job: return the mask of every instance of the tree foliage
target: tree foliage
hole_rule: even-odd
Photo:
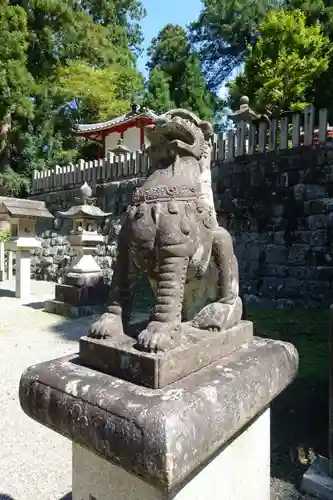
[[[10,181],[16,186],[20,184],[20,178],[19,174],[15,174],[10,164],[11,148],[12,139],[16,131],[18,121],[30,117],[32,113],[32,103],[29,97],[29,92],[33,91],[34,80],[26,67],[27,59],[28,35],[26,12],[19,6],[11,6],[8,0],[0,0],[0,182],[1,192],[3,192],[4,186]]]
[[[170,92],[170,77],[161,69],[157,66],[151,70],[147,84],[146,94],[145,99],[145,105],[149,108],[160,114],[165,113],[167,110],[175,107],[175,104],[172,102]]]
[[[114,116],[118,116],[130,110],[129,103],[134,94],[142,88],[142,79],[135,69],[128,68],[124,68],[120,66],[110,66],[106,68],[96,68],[88,65],[80,61],[72,61],[67,66],[59,68],[57,82],[60,95],[64,100],[69,102],[74,108],[75,112],[79,119],[82,118],[91,122],[102,121],[106,120]]]
[[[203,71],[210,88],[214,90],[218,89],[224,81],[240,63],[244,62],[248,46],[255,42],[258,26],[270,10],[279,8],[282,0],[203,0],[203,8],[198,19],[190,25],[190,38],[192,43],[199,51]]]
[[[201,72],[199,59],[192,49],[185,29],[178,25],[167,24],[152,41],[148,51],[149,60],[146,66],[150,71],[148,83],[148,94],[145,99],[145,103],[156,111],[164,111],[169,108],[171,104],[177,107],[187,107],[196,113],[202,118],[211,119],[213,110],[217,105],[218,99],[208,88]]]
[[[241,95],[247,95],[254,108],[262,112],[273,107],[285,110],[300,110],[313,101],[313,83],[318,76],[328,70],[332,47],[328,38],[323,33],[319,21],[307,27],[305,14],[299,10],[293,11],[281,11],[271,11],[258,28],[259,36],[255,45],[248,48],[248,54],[245,60],[244,72],[229,84],[231,100],[235,103]]]
[[[305,13],[308,26],[314,25],[318,22],[320,22],[323,28],[323,33],[329,38],[330,42],[333,42],[333,5],[331,0],[285,0],[285,7],[291,10],[298,9]],[[329,67],[326,71],[321,73],[318,77],[314,79],[313,88],[314,104],[318,107],[327,107],[332,115],[333,111],[333,89],[331,84],[333,76],[333,55],[330,53]]]
[[[86,121],[110,118],[128,109],[132,100],[143,92],[143,79],[136,69],[136,55],[140,50],[142,35],[139,22],[146,13],[138,0],[11,0],[0,0],[0,150],[2,154],[1,173],[8,193],[17,193],[35,168],[53,168],[56,163],[63,163],[73,160],[82,153],[83,140],[73,138],[72,129],[77,120]]]

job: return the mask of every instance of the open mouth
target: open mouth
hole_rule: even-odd
[[[183,125],[179,123],[172,122],[166,124],[161,127],[161,132],[168,141],[172,143],[178,140],[188,145],[194,145],[195,141],[195,135]]]

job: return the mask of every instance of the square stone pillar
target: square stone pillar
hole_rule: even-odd
[[[5,246],[3,241],[0,241],[0,281],[4,281],[6,280],[5,265]]]
[[[267,409],[253,420],[242,432],[231,440],[227,445],[218,450],[212,459],[193,476],[174,491],[170,492],[163,492],[153,485],[146,482],[139,477],[130,473],[118,466],[104,460],[90,451],[79,445],[73,443],[73,483],[72,500],[92,499],[101,500],[115,499],[120,500],[207,500],[269,500],[270,496],[270,410]]]
[[[10,250],[8,250],[7,255],[7,278],[8,280],[12,280],[13,278],[13,252]]]
[[[30,250],[22,249],[18,249],[16,253],[16,283],[15,296],[22,299],[29,298],[30,294],[31,282],[30,284],[31,261]]]

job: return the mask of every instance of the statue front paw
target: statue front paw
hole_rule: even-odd
[[[113,338],[118,337],[124,334],[122,320],[121,316],[111,313],[104,313],[98,320],[93,323],[88,334],[88,337],[99,339]]]
[[[153,321],[148,324],[146,329],[141,332],[138,336],[137,341],[137,347],[143,350],[150,352],[164,352],[169,350],[173,348],[177,345],[177,340],[179,337],[180,328],[180,324],[165,323]]]

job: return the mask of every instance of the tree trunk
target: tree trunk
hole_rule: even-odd
[[[9,133],[11,125],[11,116],[9,111],[0,123],[0,195],[5,196],[7,191],[3,175],[5,171],[6,167],[10,166],[10,160],[9,137]]]

